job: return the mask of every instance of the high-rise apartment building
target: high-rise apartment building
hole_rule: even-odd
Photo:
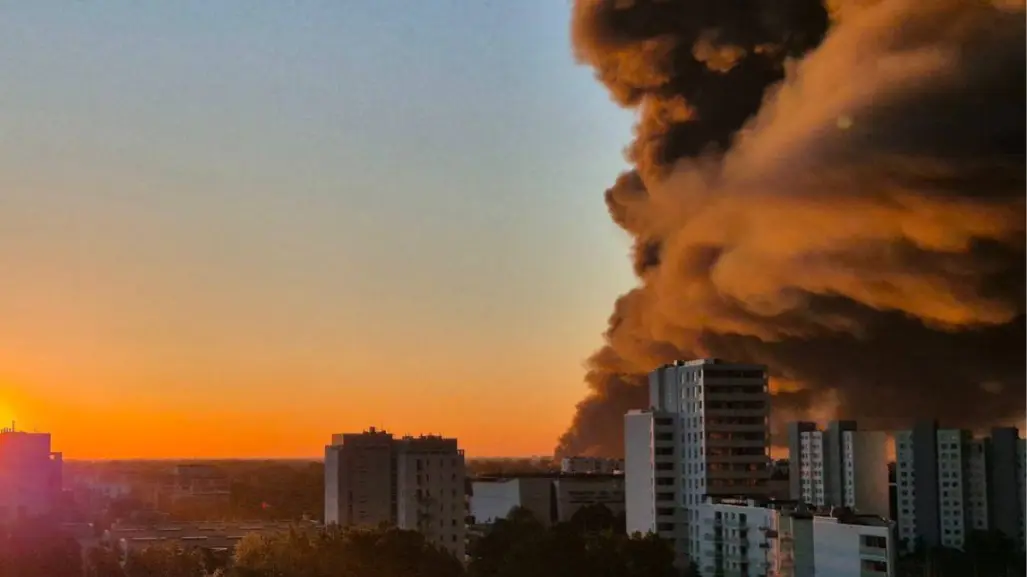
[[[987,477],[987,492],[989,525],[991,529],[1001,532],[1008,538],[1026,548],[1027,530],[1025,523],[1027,516],[1025,493],[1025,480],[1027,472],[1024,465],[1025,455],[1025,440],[1020,438],[1017,428],[994,428],[985,443],[985,454]]]
[[[51,450],[51,435],[47,433],[32,433],[17,431],[13,427],[0,430],[0,522],[43,516],[52,513],[58,502],[62,489],[62,454]]]
[[[896,462],[897,517],[899,534],[907,549],[913,549],[918,541],[927,546],[962,548],[968,533],[974,530],[999,530],[1024,547],[1024,495],[1023,442],[1015,428],[994,429],[990,438],[975,439],[970,431],[957,429],[940,429],[935,422],[923,422],[912,429],[895,433]]]
[[[464,453],[458,447],[457,440],[431,436],[394,438],[390,433],[371,428],[363,433],[333,435],[333,442],[325,448],[325,522],[348,526],[375,526],[383,523],[421,532],[429,542],[447,549],[462,561],[465,553],[465,522],[466,514]]]
[[[403,437],[395,441],[396,467],[396,524],[401,528],[420,531],[429,542],[444,547],[460,560],[464,559],[467,509],[465,494],[465,464],[463,451],[459,449],[456,439],[433,436]]]
[[[732,363],[715,358],[675,363],[658,368],[649,375],[649,409],[629,412],[625,418],[625,458],[626,511],[628,531],[653,531],[674,542],[679,559],[696,556],[700,550],[701,532],[697,528],[699,507],[708,496],[733,497],[765,497],[770,474],[769,439],[769,398],[766,366]]]
[[[396,507],[395,457],[393,449],[393,435],[372,428],[362,433],[333,434],[332,444],[325,447],[325,522],[348,526],[376,526],[382,523],[394,523]]]
[[[889,512],[887,434],[879,431],[859,431],[854,421],[833,421],[822,431],[812,422],[797,422],[789,424],[788,431],[790,462],[790,499],[821,507],[848,507],[863,513],[887,517]]]

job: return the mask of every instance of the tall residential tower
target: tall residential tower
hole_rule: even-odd
[[[625,418],[625,471],[627,528],[629,532],[655,532],[673,541],[679,558],[694,556],[700,551],[699,510],[707,496],[765,498],[770,474],[769,439],[769,393],[766,367],[762,365],[730,363],[718,358],[670,363],[649,374],[649,409],[629,412]]]
[[[934,422],[922,422],[912,429],[895,433],[896,454],[897,518],[900,538],[908,549],[912,549],[918,541],[927,546],[962,548],[969,532],[991,530],[1000,531],[1021,547],[1025,547],[1024,442],[1013,428],[994,428],[989,438],[975,438],[970,430],[942,429]]]
[[[863,513],[887,517],[889,512],[887,434],[880,431],[859,431],[854,421],[833,421],[823,430],[819,430],[814,422],[795,422],[788,425],[790,499],[820,507],[848,507]]]
[[[457,440],[435,436],[426,436],[395,438],[389,433],[372,428],[362,433],[333,435],[333,443],[325,448],[325,523],[346,526],[376,526],[384,523],[421,532],[428,541],[449,551],[461,561],[465,558],[465,520],[467,513],[465,494],[465,464],[463,451],[458,448]]]

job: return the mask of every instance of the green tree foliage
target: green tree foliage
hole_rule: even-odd
[[[61,531],[56,523],[45,520],[22,521],[0,530],[0,577],[82,577],[82,557],[80,547],[75,539]]]
[[[615,515],[609,508],[602,504],[594,504],[581,507],[571,516],[569,523],[574,529],[582,533],[612,532],[622,534],[626,533],[626,518],[622,515]]]
[[[183,548],[177,545],[169,544],[158,544],[136,551],[130,551],[127,557],[124,568],[126,577],[206,577],[207,573],[202,552],[195,548]]]
[[[333,526],[312,535],[304,532],[294,531],[274,536],[248,535],[237,547],[231,577],[460,577],[463,573],[462,565],[449,554],[430,545],[418,533],[394,528],[366,529],[340,529]]]
[[[675,577],[679,574],[673,567],[674,555],[669,544],[652,535],[640,535],[628,536],[617,530],[615,515],[594,508],[585,508],[569,522],[546,528],[525,509],[514,509],[507,519],[497,521],[484,536],[472,543],[468,572],[471,577]]]

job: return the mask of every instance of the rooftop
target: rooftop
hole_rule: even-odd
[[[531,472],[493,475],[484,475],[471,478],[473,482],[504,482],[523,478],[530,479],[557,479],[594,480],[596,481],[603,480],[623,479],[624,475],[620,473],[566,473],[555,471],[553,472]]]

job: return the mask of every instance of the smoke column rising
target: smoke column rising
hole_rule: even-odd
[[[825,7],[816,0],[576,0],[571,36],[578,61],[591,65],[616,102],[639,113],[635,137],[625,153],[634,166],[605,193],[612,219],[632,236],[637,287],[617,299],[602,348],[588,360],[589,395],[579,403],[572,424],[559,443],[557,454],[623,455],[623,414],[647,404],[646,374],[656,366],[677,359],[716,357],[767,364],[771,368],[775,427],[799,416],[857,418],[870,427],[900,427],[918,418],[937,417],[947,425],[973,428],[1024,416],[1025,394],[1025,107],[1024,6],[1022,0],[842,0]]]

